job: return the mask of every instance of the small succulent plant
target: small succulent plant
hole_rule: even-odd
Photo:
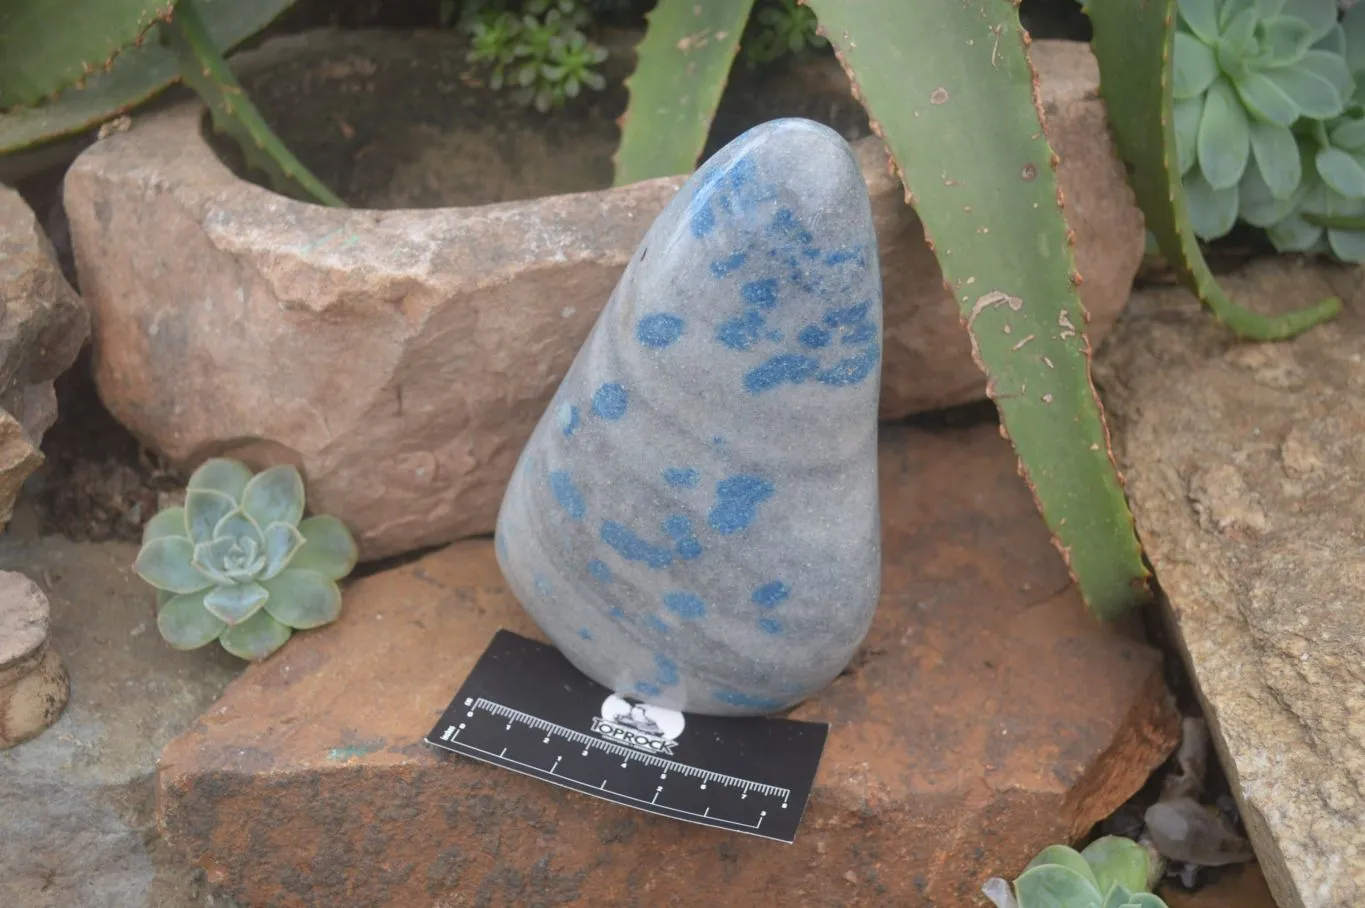
[[[797,55],[807,49],[820,49],[828,46],[828,41],[817,33],[818,22],[814,11],[795,0],[773,0],[755,11],[751,19],[750,33],[744,37],[743,48],[746,61],[751,67],[776,61],[787,55]]]
[[[1002,878],[993,878],[983,886],[983,893],[999,908],[1167,908],[1164,901],[1150,892],[1151,881],[1149,858],[1145,848],[1133,840],[1116,836],[1106,836],[1097,839],[1080,852],[1063,845],[1050,846],[1039,853],[1012,885]]]
[[[236,460],[217,458],[204,462],[189,479],[184,506],[163,509],[148,522],[133,570],[158,591],[158,629],[169,644],[178,649],[197,649],[215,641],[236,657],[253,661],[264,659],[288,641],[294,630],[314,628],[335,621],[341,610],[341,593],[337,583],[352,571],[359,555],[352,535],[341,521],[328,515],[304,518],[305,492],[302,478],[293,466],[275,466],[256,474]]]
[[[489,87],[496,91],[510,85],[515,102],[547,112],[578,96],[584,86],[601,91],[607,80],[594,68],[609,56],[606,49],[590,41],[582,31],[591,21],[591,12],[578,0],[522,0],[518,13],[507,8],[503,3],[486,0],[466,6],[461,26],[472,41],[467,60],[485,65],[489,71]]]

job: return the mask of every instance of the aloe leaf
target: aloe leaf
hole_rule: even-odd
[[[162,605],[157,616],[158,629],[162,636],[173,648],[185,650],[197,649],[217,639],[228,625],[205,608],[204,601],[208,590],[175,596]]]
[[[91,75],[80,88],[68,88],[56,98],[30,107],[22,107],[0,113],[0,154],[47,142],[97,125],[146,102],[179,79],[179,65],[174,53],[159,42],[160,24],[150,29],[141,44],[124,48],[106,70]],[[229,51],[267,26],[296,0],[196,0],[214,46],[221,52]]]
[[[178,58],[182,78],[208,106],[216,129],[232,138],[241,149],[248,165],[266,174],[276,192],[302,199],[312,199],[329,206],[345,207],[345,203],[304,167],[273,132],[247,96],[221,54],[214,45],[197,10],[198,0],[182,0],[163,31],[163,36]]]
[[[265,608],[277,620],[295,629],[308,629],[318,627],[334,621],[340,613],[342,602],[340,590],[335,582],[313,571],[290,568],[262,584],[270,592]]]
[[[225,629],[219,638],[220,645],[231,654],[248,661],[259,661],[270,655],[286,643],[292,634],[292,630],[275,619],[264,609],[260,609],[239,625]]]
[[[187,537],[186,513],[184,507],[171,507],[160,511],[144,526],[142,540],[144,544],[152,539],[175,536]]]
[[[82,81],[86,76],[108,67],[123,49],[137,43],[158,21],[169,16],[176,0],[66,0],[58,13],[50,0],[7,0],[0,12],[0,109],[34,104]]]
[[[621,142],[614,158],[616,186],[647,179],[691,172],[694,168],[705,142],[754,0],[661,0],[648,15],[647,32],[637,48],[637,68],[626,81],[630,102],[621,120]]]
[[[1036,81],[1015,6],[1008,0],[956,0],[950,3],[914,3],[903,0],[808,0],[888,147],[969,330],[975,358],[987,375],[987,390],[998,407],[1026,479],[1089,608],[1106,619],[1148,599],[1147,574],[1108,441],[1108,434],[1090,375],[1084,313],[1078,295],[1071,234],[1061,213],[1053,152],[1045,137],[1035,94]]]
[[[341,580],[353,570],[358,559],[358,548],[350,531],[339,519],[328,515],[321,515],[308,518],[300,523],[299,529],[305,540],[289,562],[291,568],[313,570],[332,580]]]
[[[1219,288],[1202,255],[1191,222],[1179,171],[1173,117],[1172,57],[1176,0],[1149,0],[1143,3],[1092,2],[1085,8],[1093,26],[1092,47],[1099,63],[1102,95],[1119,152],[1130,168],[1130,183],[1144,213],[1148,229],[1156,236],[1162,253],[1183,283],[1225,324],[1244,339],[1275,340],[1291,337],[1340,313],[1341,302],[1333,297],[1304,309],[1276,316],[1261,315],[1236,304]]]

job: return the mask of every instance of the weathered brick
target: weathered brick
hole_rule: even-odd
[[[648,816],[463,758],[438,754],[421,742],[498,627],[539,636],[505,587],[488,540],[467,541],[350,586],[342,619],[327,629],[300,635],[271,660],[247,671],[190,731],[166,748],[159,769],[159,809],[165,835],[232,895],[253,906],[346,904],[411,906],[800,904],[978,905],[980,883],[993,874],[1014,874],[1043,845],[1077,836],[1128,798],[1174,747],[1179,732],[1156,653],[1130,628],[1104,627],[1086,613],[1015,469],[1013,454],[992,426],[930,431],[886,426],[881,451],[884,558],[883,600],[860,659],[827,692],[797,708],[793,717],[831,722],[829,741],[801,831],[791,846]]]

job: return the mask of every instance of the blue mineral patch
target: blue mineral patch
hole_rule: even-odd
[[[619,383],[603,383],[594,394],[592,408],[595,415],[601,418],[613,421],[618,420],[626,414],[628,400],[626,391]]]
[[[771,310],[778,304],[778,282],[776,278],[763,278],[745,283],[741,288],[741,294],[745,303],[766,311]]]
[[[663,470],[663,478],[668,485],[679,488],[695,488],[700,479],[699,471],[691,467],[670,467]]]
[[[564,401],[559,407],[557,413],[558,423],[565,437],[572,437],[580,424],[580,414],[578,408]]]
[[[827,346],[831,339],[830,332],[816,325],[807,325],[798,334],[798,340],[804,345],[810,348],[817,349]]]
[[[700,619],[706,615],[706,607],[702,599],[693,593],[685,592],[670,592],[663,595],[664,606],[683,619]]]
[[[820,364],[816,359],[800,354],[780,354],[769,358],[763,363],[746,373],[743,380],[744,386],[749,393],[760,393],[774,388],[785,383],[800,384],[819,372]]]
[[[748,310],[741,315],[727,320],[717,328],[717,339],[726,346],[735,350],[747,350],[757,342],[765,326],[764,318],[758,311]]]
[[[674,555],[666,548],[655,545],[642,538],[620,523],[608,520],[602,523],[600,539],[628,561],[642,562],[654,569],[660,569],[672,563]]]
[[[860,383],[872,373],[880,358],[880,349],[875,343],[865,348],[863,352],[841,360],[818,376],[820,382],[829,386],[845,386]]]
[[[744,251],[738,251],[727,257],[712,262],[710,266],[711,273],[717,278],[724,278],[744,265],[749,255]]]
[[[758,505],[771,497],[774,490],[772,483],[756,475],[740,474],[717,482],[716,499],[709,514],[708,523],[713,530],[726,535],[738,532],[748,527],[754,518]]]
[[[672,345],[681,337],[684,326],[683,320],[675,315],[664,313],[657,313],[643,316],[637,325],[636,335],[639,342],[649,348],[661,349]]]
[[[763,632],[770,635],[780,635],[783,631],[783,627],[780,621],[772,618],[764,617],[757,620],[757,627]]]
[[[597,559],[588,561],[587,568],[588,573],[595,579],[603,583],[608,583],[612,581],[613,576],[610,567],[604,562]]]
[[[790,588],[780,580],[775,580],[755,589],[751,597],[753,603],[763,608],[772,608],[786,601],[790,595]]]
[[[552,492],[560,505],[571,519],[576,521],[580,520],[585,516],[587,508],[584,498],[567,471],[559,470],[549,473],[549,480]]]

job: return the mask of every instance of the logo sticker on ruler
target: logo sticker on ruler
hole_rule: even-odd
[[[792,843],[802,817],[827,736],[826,724],[771,718],[731,718],[686,714],[644,703],[614,693],[581,674],[555,648],[500,629],[425,743],[619,804],[671,818]]]

